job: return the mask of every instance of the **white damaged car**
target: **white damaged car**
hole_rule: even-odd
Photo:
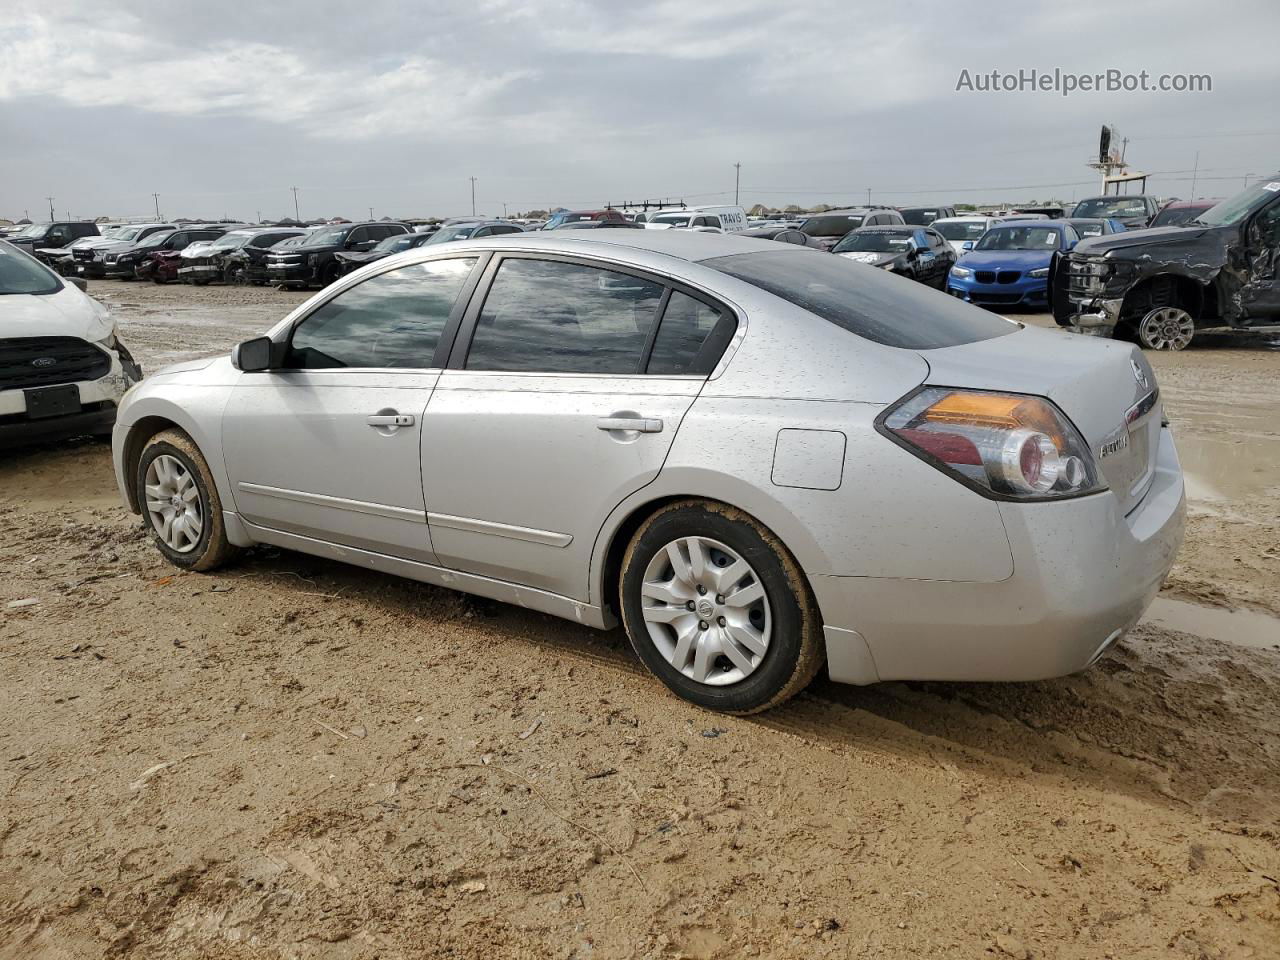
[[[119,339],[115,323],[106,307],[84,293],[79,280],[64,280],[46,266],[7,243],[0,241],[0,447],[86,434],[110,434],[118,406],[126,391],[141,379],[140,368]]]

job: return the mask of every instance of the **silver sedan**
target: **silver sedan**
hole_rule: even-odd
[[[623,230],[527,235],[426,247],[384,259],[333,284],[227,358],[182,363],[152,376],[125,397],[114,433],[115,472],[127,506],[141,515],[162,554],[182,569],[211,570],[253,544],[272,544],[529,607],[604,629],[621,621],[642,661],[679,696],[713,709],[746,714],[783,702],[825,667],[834,680],[858,684],[897,679],[1032,680],[1084,669],[1140,618],[1172,565],[1184,527],[1183,478],[1152,370],[1133,346],[1024,327],[870,267],[762,240],[684,232]]]

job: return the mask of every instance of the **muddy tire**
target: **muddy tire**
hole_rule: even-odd
[[[796,561],[772,532],[738,509],[707,501],[687,500],[667,506],[648,518],[635,534],[623,557],[618,588],[623,621],[632,646],[645,665],[677,695],[706,709],[735,714],[753,714],[784,702],[809,684],[825,662],[825,649],[817,606]]]
[[[192,439],[184,431],[172,429],[160,432],[149,440],[142,451],[135,478],[137,497],[145,526],[159,550],[174,566],[193,571],[213,570],[231,560],[239,551],[226,537],[220,499],[207,462]]]

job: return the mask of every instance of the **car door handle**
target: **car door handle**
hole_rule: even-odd
[[[646,433],[661,433],[664,425],[662,419],[649,418],[605,417],[597,420],[597,428],[606,431],[632,431]]]
[[[409,426],[414,424],[415,420],[414,416],[402,414],[384,415],[370,415],[366,419],[367,425],[378,427],[390,427]]]

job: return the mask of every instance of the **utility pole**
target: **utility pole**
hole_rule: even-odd
[[[1197,151],[1195,155],[1195,160],[1193,166],[1193,176],[1191,184],[1190,196],[1191,200],[1195,198],[1195,190],[1198,173],[1198,163],[1199,151]]]
[[[503,205],[503,218],[506,219],[507,217],[507,202],[504,201],[502,205]]]
[[[256,213],[257,217],[257,222],[260,223],[262,222],[261,211],[257,209]]]
[[[155,211],[157,222],[161,219],[157,192],[152,194],[155,205]]]
[[[298,201],[298,192],[299,188],[296,186],[292,186],[291,188],[295,205],[295,220],[301,221],[300,220]]]
[[[870,207],[871,205],[871,192],[872,194],[871,188],[867,188],[867,206]]]
[[[49,202],[50,218],[50,222],[56,219],[54,211],[54,198],[50,196],[45,198]]]
[[[1249,173],[1244,176],[1244,187],[1247,188],[1249,181],[1255,174]]]
[[[739,197],[740,173],[741,164],[740,162],[734,162],[735,174],[735,206],[740,204]]]
[[[369,208],[368,206],[369,214],[369,220],[371,221],[374,219],[373,214],[373,209],[374,209],[371,205]]]
[[[475,193],[475,185],[477,178],[473,176],[469,177],[471,188],[471,211],[473,218],[476,214]]]

